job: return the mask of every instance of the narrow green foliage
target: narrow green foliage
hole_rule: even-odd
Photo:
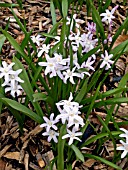
[[[122,168],[121,168],[115,164],[105,159],[95,155],[89,154],[82,154],[86,157],[100,161],[105,164],[108,165],[113,168],[117,170],[122,170]]]
[[[81,146],[81,147],[89,145],[99,139],[109,136],[109,133],[99,133],[101,134],[97,134],[97,135],[90,138],[84,142]],[[122,133],[119,131],[113,131],[110,133],[114,136],[116,136],[120,134]]]
[[[62,125],[60,129],[60,132],[58,142],[58,154],[57,165],[57,169],[60,170],[64,170],[64,151],[65,139],[62,139],[62,136],[65,135],[66,131],[66,125]]]
[[[89,78],[87,78],[84,83],[81,89],[80,90],[80,91],[75,98],[75,100],[76,102],[80,103],[84,96],[85,96],[87,87],[88,79]]]
[[[64,18],[68,17],[67,16],[68,10],[68,0],[62,0],[62,13]]]
[[[42,123],[42,118],[35,113],[25,106],[13,100],[6,98],[0,98],[0,101],[4,103],[5,105],[9,106],[18,111],[25,114],[25,115],[29,117],[36,122],[40,124]]]
[[[2,34],[0,34],[0,52],[1,54],[2,47],[6,39],[6,37]]]
[[[37,103],[39,102],[33,102],[33,96],[32,96],[34,92],[33,91],[32,87],[27,74],[26,71],[21,63],[18,59],[14,57],[13,60],[14,64],[15,62],[14,69],[18,70],[16,69],[22,69],[22,74],[21,72],[20,77],[23,81],[24,79],[24,83],[21,83],[21,85],[29,98],[29,99],[33,105],[38,115],[43,116],[43,113],[41,108],[39,104]]]
[[[14,7],[18,7],[19,5],[18,4],[14,4],[10,3],[12,4],[8,3],[0,3],[0,7],[9,7],[13,8]]]
[[[77,146],[76,148],[76,146],[72,144],[71,147],[75,153],[77,158],[83,162],[84,162],[84,157],[80,150],[79,150]]]
[[[56,16],[55,9],[54,5],[53,0],[51,0],[50,3],[50,8],[51,10],[52,22],[54,26],[56,23]]]

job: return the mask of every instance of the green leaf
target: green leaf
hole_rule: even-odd
[[[64,170],[64,151],[65,139],[62,139],[62,136],[65,135],[66,131],[66,125],[62,125],[60,129],[60,131],[58,141],[58,152],[57,165],[57,169],[60,170]]]
[[[0,52],[1,54],[1,50],[5,40],[6,40],[6,37],[2,34],[0,34]]]
[[[75,98],[75,101],[79,103],[80,103],[86,93],[87,86],[88,80],[88,78],[87,78],[84,83],[80,91]]]
[[[30,82],[27,74],[26,71],[23,66],[21,62],[15,57],[13,57],[13,62],[16,64],[12,67],[16,70],[18,69],[22,69],[22,71],[20,75],[20,77],[23,81],[24,79],[24,83],[21,83],[22,88],[23,88],[27,95],[29,99],[33,105],[38,115],[40,115],[42,118],[43,114],[42,110],[41,108],[38,103],[39,102],[33,102],[33,97],[32,95],[34,94],[31,83]]]
[[[56,16],[55,9],[54,5],[53,0],[51,0],[50,3],[50,8],[51,10],[52,22],[54,26],[56,23]]]
[[[80,63],[82,64],[87,58],[94,54],[99,50],[101,46],[97,46],[99,47],[94,48],[85,54],[83,56],[81,59]]]
[[[100,101],[95,103],[94,108],[98,108],[105,105],[111,105],[115,104],[128,103],[128,98],[122,97],[118,97],[120,98],[114,98],[106,100]]]
[[[6,98],[0,98],[0,99],[4,104],[8,105],[14,109],[23,113],[27,116],[29,117],[36,122],[40,124],[43,122],[42,118],[32,111],[25,106],[13,100]]]
[[[77,158],[81,160],[83,163],[84,161],[84,157],[80,150],[79,150],[77,146],[76,148],[76,146],[72,144],[71,147],[75,153]]]
[[[68,17],[67,16],[68,10],[68,0],[62,0],[62,13],[64,18]]]
[[[81,146],[82,147],[90,144],[96,141],[97,140],[102,138],[105,137],[106,137],[110,135],[107,133],[99,133],[101,134],[97,134],[97,135],[90,138],[84,142]],[[116,136],[120,134],[122,133],[119,131],[113,131],[110,133],[114,136]]]
[[[8,108],[11,112],[12,114],[16,119],[19,125],[19,130],[20,128],[21,133],[23,133],[23,128],[24,122],[20,113],[18,112],[20,111],[16,111],[18,110],[11,108],[13,107],[8,106]]]
[[[44,100],[42,101],[46,101],[48,97],[46,94],[42,93],[37,93],[33,94],[33,99],[34,97],[33,102]]]
[[[0,3],[0,7],[18,7],[20,5],[16,4],[6,3]]]
[[[86,157],[100,161],[107,165],[108,165],[113,168],[117,170],[122,170],[122,168],[113,163],[98,156],[90,154],[82,154]]]

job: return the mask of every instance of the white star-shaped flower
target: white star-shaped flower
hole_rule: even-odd
[[[37,56],[40,57],[41,57],[44,52],[47,53],[49,53],[50,47],[49,43],[48,45],[44,44],[43,43],[42,47],[41,47],[37,50],[39,51]]]
[[[11,70],[10,72],[9,79],[9,83],[7,84],[5,83],[3,83],[3,86],[8,85],[8,84],[11,85],[13,89],[14,87],[15,89],[15,83],[17,82],[24,83],[24,81],[19,77],[18,76],[22,71],[22,69],[19,69],[15,71]]]
[[[61,114],[62,113],[63,114],[64,113],[63,109],[66,110],[64,109],[68,107],[70,108],[75,107],[81,108],[83,106],[80,106],[78,102],[76,102],[72,101],[73,97],[72,93],[70,91],[70,95],[68,100],[62,100],[57,103],[56,104],[57,107]],[[61,107],[62,105],[63,107],[63,108],[62,110]]]
[[[48,142],[49,142],[53,139],[56,144],[58,141],[57,136],[59,136],[59,133],[58,133],[53,130],[50,130],[41,134],[44,136],[48,136]]]
[[[31,36],[31,38],[33,42],[34,43],[35,43],[39,46],[40,46],[40,42],[44,40],[44,38],[41,38],[41,35],[36,35],[38,36]]]
[[[127,155],[128,151],[128,143],[127,142],[125,143],[124,141],[120,140],[120,143],[123,145],[116,148],[118,150],[122,150],[124,152],[121,154],[121,158],[123,158]]]
[[[114,20],[115,17],[113,15],[115,11],[114,7],[110,12],[108,9],[104,10],[107,11],[105,13],[101,13],[100,16],[104,17],[102,18],[102,22],[106,22],[110,24],[113,18]]]
[[[82,134],[82,132],[76,132],[76,129],[74,128],[73,127],[72,131],[71,131],[67,129],[67,131],[68,133],[61,138],[63,139],[70,138],[68,144],[69,145],[71,145],[73,143],[74,139],[79,140],[77,141],[82,141],[76,136],[81,136]]]
[[[100,68],[106,67],[105,68],[105,70],[107,70],[112,67],[110,66],[115,62],[111,60],[110,60],[113,56],[113,54],[108,55],[108,53],[105,49],[105,55],[101,54],[102,60],[101,58],[102,62],[100,66]]]
[[[123,133],[118,136],[122,137],[125,137],[127,142],[128,142],[128,130],[124,129],[125,128],[121,128],[119,129],[125,133]]]
[[[45,73],[46,76],[48,73],[52,73],[52,75],[50,77],[56,76],[56,61],[55,57],[51,58],[50,59],[49,55],[46,54],[46,56],[45,54],[47,62],[39,62],[38,64],[41,66],[46,66]]]
[[[12,63],[9,65],[4,61],[2,61],[2,63],[3,67],[0,66],[0,78],[4,77],[4,81],[5,80],[3,84],[1,85],[3,86],[9,82],[10,78],[9,79],[10,71],[12,71],[12,66],[16,63]]]
[[[63,80],[66,85],[67,83],[68,78],[69,80],[72,84],[75,84],[73,77],[77,77],[82,79],[84,77],[79,73],[75,72],[76,67],[75,66],[72,70],[68,69],[67,70],[63,72],[64,78]]]
[[[22,91],[20,91],[24,89],[19,85],[18,86],[18,81],[17,83],[16,81],[14,86],[6,87],[5,89],[5,93],[9,91],[11,91],[11,95],[14,97],[16,97],[17,94],[17,96],[21,95]]]
[[[52,129],[57,130],[57,126],[55,125],[58,121],[56,118],[54,121],[53,117],[54,119],[54,114],[53,112],[50,116],[50,119],[46,118],[48,117],[43,116],[43,118],[45,122],[46,123],[44,123],[40,125],[41,129],[43,127],[45,127],[47,132],[51,129],[49,128],[54,128]]]

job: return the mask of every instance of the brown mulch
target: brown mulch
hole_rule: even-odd
[[[47,142],[46,138],[41,135],[42,131],[38,124],[28,118],[25,119],[23,134],[19,131],[18,124],[15,119],[12,115],[7,108],[3,110],[0,116],[0,170],[42,170],[47,168],[50,162],[54,158],[54,154],[51,147],[51,144]],[[33,35],[37,35],[37,33],[42,32],[49,32],[52,27],[52,23],[50,11],[50,3],[46,1],[38,0],[33,1],[31,0],[23,0],[23,11],[18,8],[13,8],[14,12],[21,21],[22,23],[25,20],[27,24],[26,26],[28,31],[32,30]],[[100,170],[98,169],[107,170],[114,170],[114,169],[98,161],[91,159],[86,158],[84,164],[77,161],[73,162],[72,167],[76,170]],[[114,81],[112,77],[121,77],[128,72],[128,57],[123,54],[116,64],[114,72],[110,76],[110,84],[114,87],[118,87],[118,81]],[[14,20],[10,21],[8,32],[14,37],[19,44],[21,43],[24,38],[24,35],[19,26]],[[0,56],[3,60],[11,61],[12,55],[15,51],[7,40],[3,46]],[[115,32],[125,19],[124,11],[126,11],[126,6],[123,6],[123,3],[118,3],[121,1],[115,1],[120,5],[116,14],[117,18],[115,19],[119,22],[115,22]],[[104,145],[101,152],[102,157],[108,160],[111,160],[113,156],[113,151],[114,149],[111,141],[107,141]],[[0,8],[0,26],[4,29],[7,23],[8,17],[12,17],[14,19],[9,8]],[[97,132],[101,128],[101,124],[96,117],[96,115],[100,115],[104,120],[106,116],[105,112],[98,111],[94,111],[90,117],[91,123],[96,125]],[[121,117],[128,115],[128,104],[122,104],[119,109],[117,116],[118,121],[121,121]],[[80,17],[87,23],[87,19],[91,21],[91,17],[87,18],[86,13],[86,9],[84,5],[80,13]],[[123,170],[127,170],[128,164],[128,159],[126,158],[117,163]],[[95,146],[96,145],[82,148],[82,152],[91,153],[92,150],[95,149]],[[128,37],[120,36],[118,40],[114,45],[115,46],[127,39]],[[15,0],[3,0],[3,2],[15,3]],[[61,18],[57,9],[57,21]],[[104,93],[108,88],[105,84],[103,89]],[[56,170],[56,166],[54,166],[54,170]]]

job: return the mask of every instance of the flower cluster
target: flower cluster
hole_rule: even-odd
[[[110,11],[107,9],[106,8],[105,13],[101,13],[100,16],[104,17],[102,18],[102,22],[105,22],[108,26],[108,32],[107,39],[104,40],[105,45],[107,42],[112,42],[112,37],[111,32],[112,34],[113,19],[116,17],[112,15],[114,14],[114,13],[118,7],[118,5],[116,6]]]
[[[11,63],[9,66],[4,60],[2,63],[2,66],[0,66],[0,78],[4,78],[4,82],[3,82],[2,86],[6,86],[5,89],[5,93],[9,91],[11,91],[11,95],[14,97],[15,97],[17,93],[17,97],[18,96],[21,94],[21,90],[23,90],[21,86],[17,83],[24,83],[24,82],[19,76],[19,75],[22,71],[22,69],[17,69],[19,70],[14,71],[12,68],[15,63]]]
[[[56,36],[54,37],[55,41],[50,44],[46,45],[45,43],[41,43],[44,39],[39,35],[37,35],[37,37],[33,36],[31,37],[34,43],[35,43],[39,46],[37,51],[38,51],[37,57],[44,57],[45,55],[45,61],[39,62],[38,64],[43,67],[45,67],[44,71],[45,75],[49,75],[50,78],[57,76],[61,79],[62,79],[65,84],[66,84],[69,79],[70,83],[75,84],[75,81],[76,77],[80,79],[84,79],[85,75],[90,76],[90,71],[95,71],[93,64],[95,63],[96,59],[96,55],[94,54],[82,63],[80,64],[78,61],[78,55],[77,55],[79,48],[83,50],[81,52],[81,56],[82,58],[85,53],[87,53],[95,47],[98,40],[95,36],[96,28],[96,24],[92,22],[88,23],[88,27],[84,28],[86,29],[86,33],[80,33],[80,23],[83,23],[83,20],[76,19],[76,14],[74,14],[72,18],[67,17],[67,25],[70,25],[70,33],[68,37],[65,37],[64,46],[66,45],[72,48],[72,56],[68,56],[67,58],[63,58],[61,54],[56,51],[52,54],[52,57],[49,55],[51,47],[57,44],[60,40],[60,36]],[[110,56],[106,50],[105,54],[101,54],[101,58],[102,62],[100,66],[100,68],[101,68],[105,67],[105,71],[112,67],[110,65],[114,63],[111,59],[113,55],[111,53]],[[77,29],[74,33],[73,31],[73,27],[74,25]],[[116,9],[115,7],[111,14],[113,14]]]
[[[123,146],[119,146],[115,149],[120,150],[122,150],[124,152],[121,154],[121,158],[124,158],[128,153],[128,130],[124,129],[125,128],[120,128],[120,130],[124,132],[125,133],[123,133],[118,136],[123,137],[125,138],[125,142],[122,140],[120,140],[120,142],[122,145]]]
[[[72,144],[74,139],[79,140],[77,141],[82,141],[76,136],[81,136],[82,134],[82,132],[76,132],[79,131],[79,128],[84,126],[83,118],[80,116],[79,116],[81,113],[79,109],[83,106],[78,105],[80,104],[79,103],[72,101],[73,97],[71,92],[70,91],[70,96],[68,100],[61,100],[60,102],[56,103],[56,105],[60,113],[57,117],[57,119],[61,120],[62,124],[67,124],[67,134],[62,137],[62,139],[69,138],[70,138],[69,143],[68,141],[68,145],[71,145]],[[69,130],[69,128],[72,128],[72,131]]]
[[[48,117],[43,116],[44,121],[46,122],[40,125],[41,128],[45,127],[46,128],[46,132],[42,133],[43,136],[48,136],[48,142],[52,141],[50,140],[53,139],[56,144],[58,141],[57,136],[59,136],[59,133],[54,130],[57,130],[58,129],[56,125],[55,125],[58,121],[56,118],[54,121],[53,117],[54,119],[54,114],[53,112],[50,116],[50,119],[46,118]]]
[[[60,119],[62,123],[67,125],[67,134],[62,137],[62,139],[69,138],[70,138],[68,144],[71,145],[75,139],[79,141],[82,141],[76,136],[81,136],[82,134],[82,132],[78,132],[80,128],[84,126],[83,118],[80,116],[78,116],[82,113],[78,110],[83,106],[78,105],[80,104],[71,100],[73,99],[72,93],[70,93],[70,96],[68,100],[62,100],[57,103],[56,104],[57,107],[60,113],[54,120],[54,113],[51,114],[49,120],[48,118],[44,116],[43,118],[45,122],[46,123],[41,124],[40,126],[41,128],[44,127],[46,128],[46,132],[42,133],[43,136],[48,136],[48,141],[50,142],[52,138],[56,144],[58,141],[57,136],[59,136],[59,133],[54,130],[56,130],[58,129],[56,125],[55,125]],[[70,130],[71,128],[72,130],[72,131]]]

